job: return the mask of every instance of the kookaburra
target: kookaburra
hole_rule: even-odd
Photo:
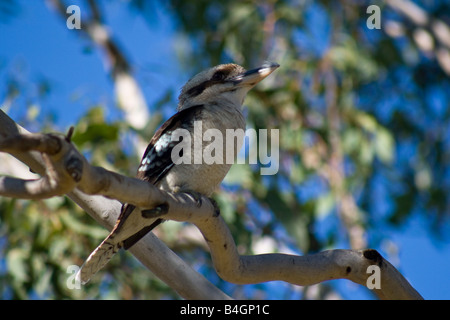
[[[242,109],[244,99],[249,90],[280,66],[275,63],[266,63],[260,67],[247,71],[241,66],[234,64],[222,64],[201,72],[189,80],[182,89],[179,98],[177,113],[165,122],[155,133],[143,155],[136,177],[149,182],[168,192],[185,192],[193,194],[201,194],[209,197],[220,184],[232,165],[226,162],[209,164],[195,162],[175,164],[172,158],[172,151],[179,141],[172,138],[173,133],[178,129],[182,128],[194,134],[193,126],[196,121],[201,121],[203,133],[209,129],[218,129],[224,136],[227,129],[245,129],[246,124]],[[112,231],[102,243],[94,250],[80,269],[78,276],[82,283],[86,283],[97,271],[103,267],[120,248],[128,249],[155,227],[160,224],[163,220],[159,218],[155,219],[155,213],[165,210],[161,206],[152,210],[141,210],[130,204],[123,204],[119,217]],[[233,141],[235,150],[243,144],[238,141]],[[225,148],[226,142],[224,137],[223,142]],[[191,157],[195,156],[193,151]],[[206,143],[203,148],[207,147]]]

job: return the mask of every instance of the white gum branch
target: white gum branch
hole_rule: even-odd
[[[188,265],[153,234],[149,233],[134,246],[129,251],[146,267],[155,275],[185,299],[231,299],[225,294],[200,274],[194,270]],[[97,195],[88,195],[77,189],[65,194],[76,203],[100,224],[110,231],[113,227],[120,211],[121,204],[117,201]],[[10,154],[28,166],[32,171],[45,176],[46,169],[44,161],[40,152],[36,151],[9,151]],[[0,144],[9,138],[18,134],[29,134],[29,132],[18,125],[10,118],[6,114],[0,110]]]
[[[118,203],[103,205],[106,197],[134,204],[142,209],[151,208],[158,204],[167,203],[170,209],[163,219],[191,222],[199,228],[209,246],[215,269],[224,280],[239,284],[248,284],[279,280],[303,286],[340,278],[347,279],[365,286],[370,275],[368,268],[373,265],[380,269],[380,288],[374,291],[380,299],[422,299],[420,295],[396,269],[375,250],[331,250],[309,255],[301,256],[273,253],[250,256],[240,256],[228,227],[212,203],[208,198],[195,199],[190,195],[182,193],[174,194],[165,192],[146,182],[133,178],[126,177],[102,168],[91,166],[70,142],[70,138],[56,135],[24,135],[18,136],[16,132],[8,134],[1,122],[9,121],[15,123],[0,111],[0,150],[7,151],[21,160],[31,156],[30,167],[42,175],[41,179],[20,181],[20,179],[8,178],[0,178],[0,195],[34,199],[66,194],[79,204],[98,221],[109,228],[114,224],[119,207]],[[129,250],[159,277],[186,298],[223,299],[228,297],[182,261],[151,233]],[[42,155],[43,162],[39,160],[33,150],[46,151]],[[37,168],[32,167],[38,162]]]

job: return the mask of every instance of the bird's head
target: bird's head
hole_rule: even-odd
[[[224,64],[216,66],[201,72],[189,80],[183,88],[179,97],[178,111],[188,108],[195,105],[221,101],[239,107],[241,106],[248,91],[280,66],[276,63],[265,63],[260,67],[247,71],[242,67],[236,64]]]

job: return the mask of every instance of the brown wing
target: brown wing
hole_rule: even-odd
[[[190,129],[193,125],[194,120],[202,110],[203,105],[197,105],[183,110],[177,113],[166,121],[155,133],[150,142],[143,155],[136,177],[149,182],[156,185],[175,164],[172,162],[171,153],[174,146],[180,142],[171,140],[171,135],[176,129],[181,128]],[[141,239],[144,235],[163,222],[163,219],[158,219],[149,226],[143,228],[141,231],[124,241],[123,248],[127,249]],[[112,233],[118,232],[122,224],[132,212],[136,206],[126,203],[122,207],[121,212]]]

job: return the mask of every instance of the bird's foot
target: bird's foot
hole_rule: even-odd
[[[158,218],[168,213],[169,209],[169,205],[167,203],[163,203],[163,204],[156,206],[155,208],[143,210],[141,211],[142,217],[147,218]]]
[[[202,203],[202,194],[198,192],[192,191],[187,191],[189,192],[184,192],[193,198],[196,203],[197,207],[201,207]]]
[[[209,198],[209,199],[211,202],[214,208],[214,217],[218,217],[220,214],[220,208],[218,204],[213,198]]]
[[[195,200],[197,207],[200,207],[202,204],[202,194],[194,191],[187,191],[189,192],[184,192],[193,198]],[[214,208],[214,216],[216,217],[220,215],[220,208],[217,203],[213,198],[208,198],[212,204]]]

